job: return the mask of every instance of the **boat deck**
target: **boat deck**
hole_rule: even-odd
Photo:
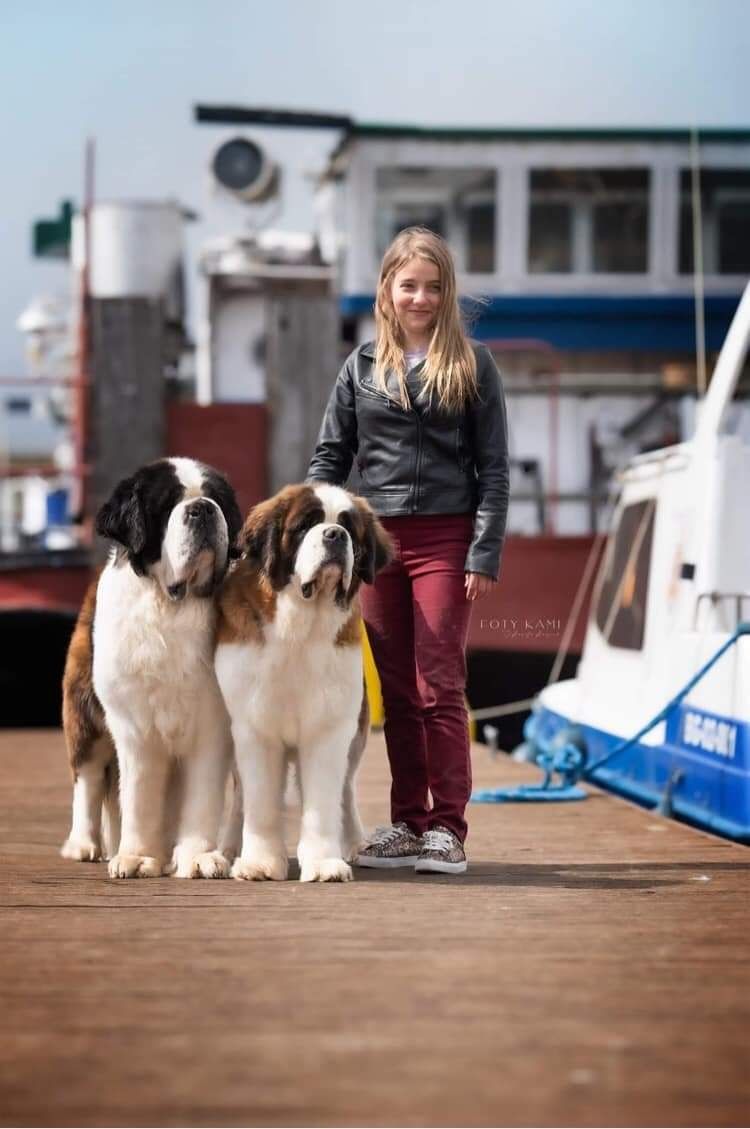
[[[464,877],[417,876],[407,871],[358,871],[356,881],[346,886],[161,880],[110,882],[102,865],[67,863],[56,855],[69,821],[69,787],[61,734],[54,731],[0,731],[0,839],[2,886],[0,994],[0,1124],[22,1126],[252,1126],[747,1125],[750,1112],[749,850],[667,821],[596,790],[582,803],[471,807],[470,872]],[[363,767],[360,792],[367,824],[386,818],[387,776],[382,736],[374,735]],[[484,786],[530,778],[535,770],[503,759],[495,763],[479,745],[475,748],[475,784]]]

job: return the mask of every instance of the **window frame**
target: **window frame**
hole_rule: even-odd
[[[578,165],[552,166],[528,166],[527,173],[526,230],[526,276],[532,279],[590,277],[594,279],[628,278],[632,280],[645,280],[652,274],[651,251],[651,217],[653,186],[652,167],[646,164],[599,165],[582,163]],[[645,205],[645,261],[643,269],[630,271],[622,270],[595,270],[594,212],[597,205],[606,204],[631,203],[635,200]],[[531,215],[532,205],[563,204],[570,208],[570,269],[555,271],[536,271],[531,268],[531,246],[532,234]],[[637,189],[616,188],[593,191],[572,187],[541,189],[532,187],[533,173],[548,171],[585,174],[618,171],[642,172],[646,174],[646,187]]]
[[[645,644],[657,509],[657,501],[654,496],[628,503],[621,508],[606,551],[592,609],[591,616],[606,644],[616,649],[631,652],[642,652]],[[633,573],[631,584],[628,574]]]
[[[499,269],[497,244],[499,223],[498,212],[500,169],[490,164],[444,165],[424,161],[418,166],[403,164],[388,166],[378,164],[373,167],[373,250],[378,264],[386,247],[380,247],[383,214],[389,214],[389,227],[394,233],[405,224],[394,226],[393,219],[399,209],[409,208],[418,213],[421,208],[440,208],[443,213],[443,235],[453,250],[458,271],[473,277],[489,280],[496,277]],[[494,210],[492,268],[482,271],[468,268],[469,252],[469,236],[466,218],[468,207],[478,203],[492,204]],[[476,173],[478,178],[485,176],[493,182],[487,186],[478,186],[460,190],[449,184],[399,185],[384,187],[378,185],[378,174],[386,171],[395,173],[415,167],[437,173]]]

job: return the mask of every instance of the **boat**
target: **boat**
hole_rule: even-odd
[[[694,358],[719,350],[750,268],[746,231],[750,209],[750,130],[463,129],[360,122],[342,116],[247,107],[196,106],[196,162],[212,169],[190,210],[174,201],[97,200],[89,186],[82,216],[64,204],[59,218],[34,225],[37,254],[71,256],[73,288],[91,322],[89,372],[84,364],[69,378],[78,454],[71,460],[85,505],[67,505],[67,529],[56,527],[54,537],[69,536],[72,515],[92,517],[100,485],[155,455],[187,452],[222,466],[238,487],[243,509],[289,480],[303,478],[336,368],[354,345],[370,338],[378,262],[388,240],[405,223],[424,223],[447,236],[456,253],[460,285],[474,335],[492,350],[503,376],[511,435],[511,499],[501,581],[474,612],[468,643],[469,693],[474,712],[494,726],[505,749],[519,741],[524,715],[505,707],[528,699],[556,665],[580,578],[605,529],[610,474],[626,457],[680,442],[691,432],[700,372]],[[0,608],[63,610],[69,624],[91,570],[85,522],[80,545],[52,552],[43,498],[60,484],[24,466],[15,478],[0,473],[0,541],[15,542],[19,511],[34,508],[33,545],[0,554]],[[141,436],[163,436],[160,449],[120,441],[120,421],[128,417],[127,396],[100,436],[93,431],[104,422],[85,406],[87,388],[128,388],[108,359],[135,355],[131,326],[153,343],[148,302],[163,303],[169,360],[135,367],[131,380],[146,393],[161,382],[165,396],[149,400],[154,422]],[[266,127],[333,130],[335,147],[321,154],[314,195],[314,231],[273,231],[280,180],[272,134],[262,149],[254,135]],[[571,675],[582,649],[591,585],[583,589],[562,674]],[[109,312],[119,307],[124,322],[110,348],[93,324],[115,327]],[[197,254],[184,257],[179,229],[189,221]],[[83,286],[86,221],[92,226],[90,271]],[[702,246],[701,295],[697,301],[693,264]],[[138,322],[121,303],[139,299]],[[306,339],[304,373],[295,339]]]
[[[747,519],[747,492],[750,481],[750,438],[735,427],[739,415],[731,410],[750,342],[750,287],[748,283],[726,338],[708,389],[698,406],[696,429],[690,440],[630,459],[620,476],[620,491],[591,606],[581,660],[575,676],[548,686],[540,692],[525,727],[527,753],[547,770],[546,787],[532,790],[574,800],[579,796],[565,794],[581,777],[690,823],[741,842],[750,842],[750,523]],[[476,797],[489,799],[536,798],[528,795]],[[549,788],[556,768],[565,779]]]

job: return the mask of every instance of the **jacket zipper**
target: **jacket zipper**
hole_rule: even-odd
[[[416,411],[414,413],[417,425],[418,439],[415,479],[414,498],[412,508],[412,513],[417,512],[419,499],[420,481],[421,473],[422,439],[423,435],[421,419]]]
[[[421,466],[423,439],[423,431],[421,418],[419,413],[412,403],[409,410],[414,416],[417,428],[417,440],[418,438],[415,472],[415,479],[411,512],[414,513],[418,512],[421,474]]]

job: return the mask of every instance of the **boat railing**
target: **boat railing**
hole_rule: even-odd
[[[743,621],[743,605],[745,601],[750,601],[750,592],[728,592],[710,591],[697,594],[693,620],[693,631],[697,630],[700,610],[702,604],[707,600],[713,608],[722,607],[727,601],[734,601],[735,618],[734,629]]]
[[[691,445],[688,441],[668,447],[647,452],[631,457],[628,461],[616,474],[620,483],[630,478],[644,479],[651,471],[656,477],[666,472],[684,469],[690,463]]]

